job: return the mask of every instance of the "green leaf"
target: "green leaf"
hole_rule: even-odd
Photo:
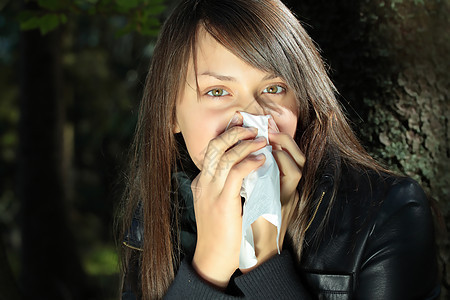
[[[60,23],[60,19],[59,15],[55,14],[47,14],[40,18],[39,23],[39,27],[42,35],[44,35],[50,31],[51,31],[58,27]]]
[[[140,4],[140,0],[116,0],[116,4],[122,9],[127,10],[131,10],[129,9],[135,8]]]
[[[34,11],[28,10],[24,10],[20,12],[19,13],[17,18],[20,23],[22,23],[34,16],[36,16],[36,13]]]
[[[53,11],[60,10],[58,9],[64,8],[64,1],[58,0],[38,0],[38,3],[41,8],[44,8],[48,10]]]
[[[162,4],[163,4],[165,0],[143,0],[144,2],[144,3],[153,5]]]
[[[96,14],[97,12],[97,10],[95,6],[92,6],[87,10],[89,15],[91,15],[91,16]]]
[[[143,29],[139,32],[143,35],[146,36],[154,37],[158,36],[159,30],[160,29]]]
[[[59,14],[59,19],[61,24],[63,24],[67,23],[67,19],[68,20],[66,15],[64,14]]]
[[[153,17],[146,17],[148,18],[141,19],[141,25],[145,28],[150,28],[154,29],[155,28],[159,28],[161,24],[160,25],[160,21],[157,18]]]
[[[162,13],[166,10],[166,6],[164,5],[153,5],[147,10],[153,15],[158,15]]]
[[[39,29],[43,35],[55,29],[61,24],[66,24],[68,19],[67,15],[62,13],[58,14],[52,13],[41,16],[37,13],[32,11],[25,11],[20,14],[18,18],[20,23],[20,30],[28,30]]]
[[[30,16],[27,18],[19,18],[23,20],[20,21],[20,29],[23,30],[28,30],[35,29],[39,27],[39,23],[40,19],[38,16]]]
[[[72,6],[76,7],[76,9],[83,11],[87,11],[90,15],[93,10],[95,11],[95,7],[99,1],[100,0],[71,0],[72,2]],[[111,0],[102,0],[99,4],[99,5],[103,5],[105,2],[109,2]]]
[[[115,36],[117,37],[121,37],[131,32],[131,30],[127,27],[123,27],[125,28],[122,28],[116,31]]]
[[[116,250],[113,246],[104,245],[95,246],[87,255],[85,255],[83,263],[89,275],[111,275],[119,273],[118,266],[118,258]]]

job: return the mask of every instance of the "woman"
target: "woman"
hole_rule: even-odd
[[[182,2],[167,20],[160,34],[148,75],[135,138],[135,157],[131,167],[124,227],[124,299],[141,298],[245,298],[394,299],[434,299],[439,293],[431,214],[423,190],[411,179],[398,177],[380,167],[364,150],[352,132],[334,96],[335,91],[314,44],[291,12],[279,1],[194,0]],[[273,227],[262,220],[252,224],[258,261],[253,269],[238,269],[239,244],[241,240],[242,208],[239,192],[243,178],[263,164],[266,158],[251,154],[267,144],[257,139],[255,130],[242,127],[242,119],[237,111],[272,116],[269,138],[280,173],[282,223],[279,241],[283,252],[277,254]]]

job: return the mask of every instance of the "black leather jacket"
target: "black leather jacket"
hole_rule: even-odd
[[[433,224],[431,213],[425,194],[418,184],[410,178],[402,178],[370,171],[360,171],[343,167],[333,204],[329,205],[332,198],[335,177],[330,173],[325,173],[322,177],[315,195],[317,202],[317,211],[306,234],[301,262],[293,260],[292,249],[287,241],[282,253],[256,269],[261,270],[232,278],[232,293],[248,298],[281,299],[306,298],[321,299],[436,299],[440,292],[436,259]],[[196,276],[195,272],[190,266],[189,259],[185,258],[168,293],[168,298],[227,298],[228,296],[210,287]],[[142,232],[140,222],[137,218],[124,240],[126,245],[139,249],[142,242]],[[131,263],[131,269],[125,280],[123,299],[134,299],[135,293],[130,290],[136,285],[138,268]],[[185,227],[189,222],[189,214],[184,220]],[[193,251],[192,245],[185,249],[188,253]],[[139,259],[139,252],[136,251],[136,263]],[[270,277],[275,271],[279,275]]]

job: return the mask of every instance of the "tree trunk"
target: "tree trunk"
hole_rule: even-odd
[[[76,245],[69,229],[68,218],[65,209],[62,164],[62,132],[64,116],[64,104],[60,95],[62,83],[61,55],[61,33],[58,31],[42,36],[38,30],[22,32],[20,103],[19,146],[18,194],[21,201],[22,262],[21,283],[24,294],[31,299],[87,299],[83,296],[84,284],[84,276],[76,250]]]
[[[17,300],[21,299],[20,293],[16,282],[14,277],[10,266],[8,260],[3,242],[3,241],[0,237],[0,271],[1,269],[0,276],[0,300]]]
[[[437,0],[423,1],[408,1],[386,0],[358,1],[292,0],[286,2],[307,25],[306,28],[323,51],[323,55],[329,65],[332,78],[341,94],[340,99],[354,125],[355,130],[370,153],[389,168],[402,174],[406,174],[417,180],[427,192],[432,203],[437,203],[440,208],[435,211],[437,221],[442,223],[438,228],[437,239],[443,286],[442,299],[447,298],[450,285],[449,259],[450,245],[447,232],[450,228],[450,177],[448,173],[450,169],[449,75],[450,65],[449,2]],[[439,218],[439,214],[443,215],[445,220]]]

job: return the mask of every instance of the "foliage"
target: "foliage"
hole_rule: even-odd
[[[39,29],[43,35],[57,28],[61,25],[67,23],[68,19],[82,15],[97,16],[123,16],[127,21],[126,25],[117,33],[121,35],[135,31],[143,35],[150,36],[156,36],[160,25],[158,17],[165,9],[165,5],[163,5],[163,0],[61,0],[38,0],[33,2],[39,9],[26,9],[19,14],[18,19],[22,30]]]
[[[94,276],[113,275],[118,273],[118,259],[117,252],[115,248],[110,246],[100,245],[91,250],[85,257],[85,261],[84,262],[86,271],[90,274]]]
[[[18,130],[20,115],[19,98],[20,58],[19,43],[21,31],[38,29],[43,35],[50,35],[57,29],[63,27],[61,58],[63,77],[61,89],[61,100],[64,104],[63,153],[62,161],[64,172],[66,197],[64,201],[69,213],[69,223],[76,237],[77,249],[92,288],[97,292],[114,297],[119,285],[118,272],[118,259],[115,253],[112,225],[115,205],[120,199],[122,187],[120,180],[126,161],[126,156],[135,125],[137,104],[150,55],[159,26],[159,19],[165,6],[162,0],[137,0],[131,1],[117,0],[45,0],[41,1],[28,1],[24,11],[19,2],[9,1],[5,6],[0,2],[0,97],[1,101],[0,110],[0,229],[11,266],[17,278],[21,267],[20,254],[21,241],[19,211],[21,204],[17,196],[17,166]]]

